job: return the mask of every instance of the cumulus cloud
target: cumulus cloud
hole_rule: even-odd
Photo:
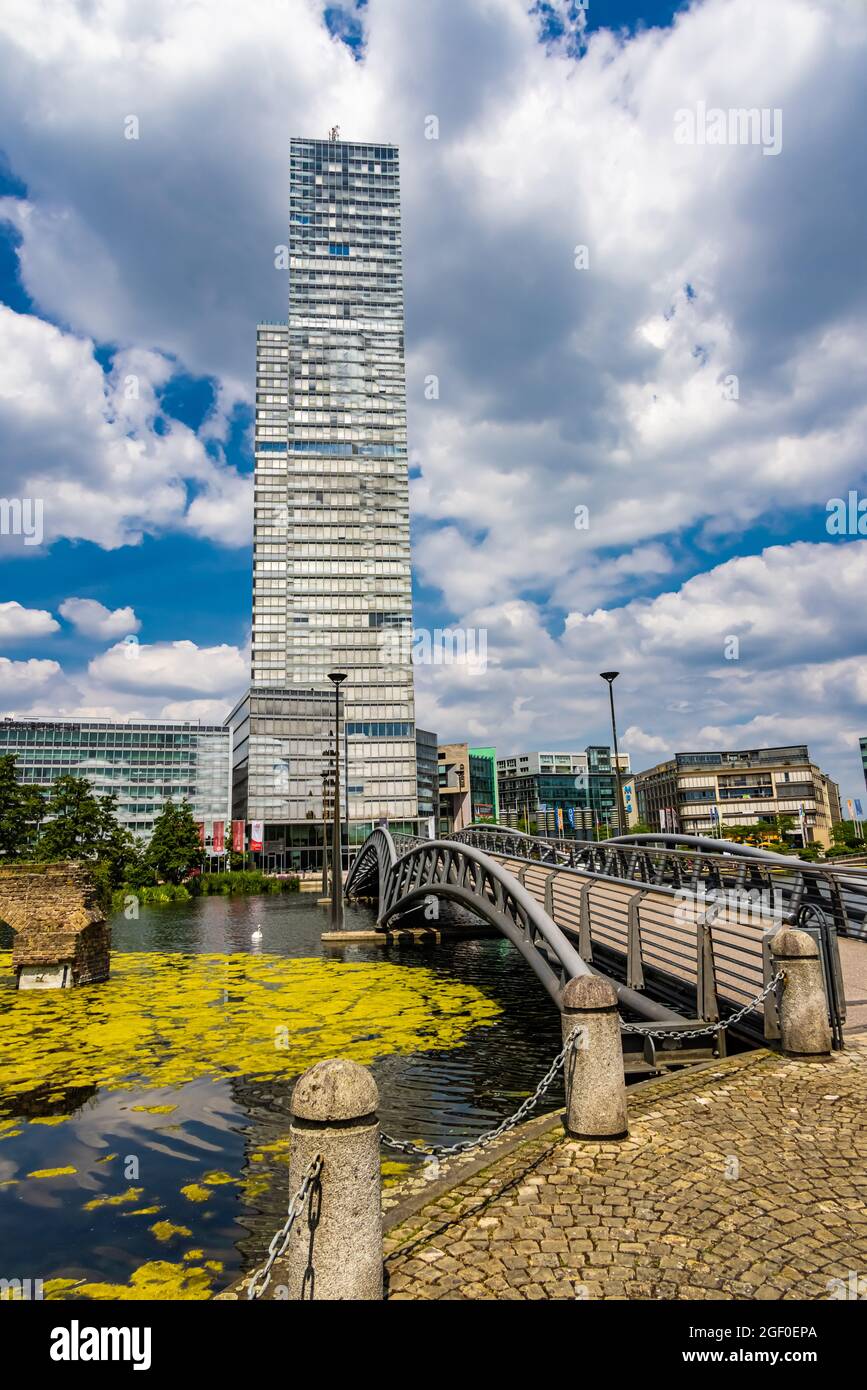
[[[203,649],[188,640],[151,644],[119,643],[93,659],[87,668],[90,680],[114,690],[146,694],[157,693],[164,699],[167,694],[210,696],[220,695],[232,698],[239,693],[249,675],[247,660],[239,648],[225,644]]]
[[[622,747],[639,771],[676,751],[715,747],[757,747],[804,741],[832,775],[856,790],[861,778],[856,729],[867,732],[867,660],[863,653],[863,597],[867,580],[867,541],[770,547],[759,555],[732,559],[654,598],[633,600],[616,608],[570,613],[559,634],[547,630],[540,606],[523,600],[483,606],[468,613],[469,624],[487,629],[488,667],[483,680],[467,683],[464,671],[448,667],[417,667],[418,719],[424,728],[484,731],[484,711],[496,709],[497,742],[503,753],[561,742],[574,747],[609,737],[607,690],[598,673],[606,669],[620,669],[615,691]]]
[[[60,664],[55,661],[46,659],[32,659],[24,661],[17,661],[4,657],[0,657],[0,700],[10,702],[10,713],[18,708],[20,702],[27,703],[36,697],[44,695],[49,688],[55,688],[62,675]]]
[[[141,623],[130,606],[110,610],[96,600],[71,597],[60,604],[59,613],[65,618],[84,636],[106,640],[123,635],[136,633],[140,629]]]
[[[44,637],[58,630],[59,625],[50,613],[44,610],[24,608],[18,601],[0,602],[0,640],[15,641]]]
[[[118,546],[173,529],[235,545],[249,536],[250,484],[205,447],[224,438],[233,402],[253,399],[254,320],[285,315],[286,277],[274,268],[274,247],[285,242],[288,135],[323,132],[337,120],[345,138],[384,138],[401,144],[415,565],[428,602],[464,625],[489,627],[489,670],[475,680],[462,668],[417,668],[419,719],[444,734],[511,745],[590,742],[607,734],[601,668],[619,664],[618,701],[638,754],[718,741],[807,740],[838,774],[861,779],[853,731],[865,726],[861,543],[788,545],[794,535],[824,542],[826,500],[866,483],[867,396],[857,370],[867,348],[867,280],[863,257],[867,150],[860,131],[867,10],[845,0],[703,0],[667,26],[628,35],[586,30],[567,3],[537,7],[526,0],[445,0],[408,10],[404,0],[371,0],[361,11],[363,60],[327,32],[318,0],[254,0],[233,8],[153,0],[144,16],[119,0],[93,6],[14,0],[0,13],[0,53],[9,79],[0,93],[7,156],[29,191],[4,207],[20,238],[21,276],[38,309],[64,329],[7,312],[1,419],[11,489],[44,488],[46,532]],[[124,654],[112,648],[81,683],[81,698],[99,705],[101,679],[122,708],[220,700],[235,667],[229,657],[176,659],[168,642],[132,676]],[[781,108],[784,146],[774,159],[755,146],[689,146],[674,141],[675,112],[702,102],[718,107]],[[176,367],[215,380],[219,407],[198,436],[176,422],[156,428],[156,394]],[[92,343],[119,348],[107,378]],[[192,684],[183,666],[224,673]],[[125,397],[126,376],[139,377],[139,402]],[[133,113],[140,138],[124,139],[124,118]],[[588,247],[589,268],[576,269],[576,246]],[[736,661],[723,656],[729,636],[740,643]],[[431,373],[440,381],[436,400],[423,391]]]

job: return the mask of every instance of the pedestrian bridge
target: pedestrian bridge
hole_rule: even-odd
[[[829,1017],[836,1046],[841,1046],[845,1007],[837,944],[837,934],[867,935],[867,874],[838,874],[832,868],[725,842],[678,835],[634,836],[594,843],[539,838],[481,823],[442,840],[425,840],[376,829],[360,847],[346,878],[346,896],[368,898],[378,905],[378,927],[384,931],[432,900],[460,905],[497,930],[513,944],[559,1008],[566,981],[582,973],[604,974],[615,986],[622,1008],[645,1022],[644,1058],[652,1066],[661,1047],[678,1048],[681,1061],[708,1051],[682,1046],[697,1025],[724,1021],[731,1032],[755,1041],[779,1039],[776,989],[759,998],[773,979],[770,938],[781,925],[795,925],[811,933],[820,945]],[[723,1051],[725,1033],[719,1032],[712,1047],[715,1056]]]

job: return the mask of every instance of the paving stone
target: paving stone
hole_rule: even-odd
[[[846,1050],[824,1065],[793,1062],[764,1051],[726,1059],[710,1072],[673,1074],[629,1093],[630,1138],[623,1143],[601,1145],[565,1139],[559,1119],[502,1152],[493,1145],[486,1169],[462,1181],[460,1160],[449,1165],[450,1192],[388,1233],[386,1249],[390,1299],[761,1299],[828,1298],[829,1280],[867,1266],[867,1176],[867,1038],[849,1037]],[[726,1177],[732,1156],[738,1160],[738,1178]]]

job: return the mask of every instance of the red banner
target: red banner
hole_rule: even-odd
[[[199,834],[200,845],[204,848],[205,842],[205,821],[197,822],[197,826]]]
[[[245,822],[241,820],[234,820],[232,823],[232,849],[236,852],[244,852]]]
[[[222,821],[214,821],[213,826],[213,852],[222,854],[225,850],[225,823]]]

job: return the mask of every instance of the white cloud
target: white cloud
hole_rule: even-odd
[[[59,629],[59,625],[50,613],[44,610],[28,609],[16,601],[0,602],[0,640],[13,641],[31,639],[47,636]]]
[[[133,349],[118,353],[107,376],[95,357],[93,343],[61,330],[43,320],[0,306],[0,431],[7,449],[2,481],[6,495],[41,499],[45,537],[49,541],[62,537],[89,540],[108,549],[140,542],[144,535],[186,530],[228,545],[246,544],[250,534],[252,482],[210,455],[192,430],[175,420],[159,431],[154,427],[159,410],[155,392],[173,376],[173,364],[155,352]]]
[[[17,701],[28,701],[44,693],[47,687],[56,685],[62,674],[60,666],[56,661],[44,659],[32,659],[24,661],[15,661],[5,657],[0,657],[0,700],[13,702],[10,708],[17,707]]]
[[[110,610],[96,600],[71,597],[60,604],[59,611],[83,636],[108,640],[118,636],[137,633],[141,624],[130,606]]]
[[[315,0],[250,0],[213,20],[207,5],[154,0],[142,14],[115,0],[92,6],[11,0],[0,15],[0,50],[9,79],[0,95],[7,152],[29,195],[5,206],[21,237],[22,279],[41,310],[69,327],[61,331],[9,313],[0,388],[8,493],[44,487],[47,532],[114,546],[173,530],[239,544],[249,535],[250,484],[205,451],[204,440],[223,440],[233,401],[252,398],[255,319],[285,314],[286,278],[273,267],[273,247],[286,241],[286,139],[339,123],[346,138],[386,137],[401,144],[408,315],[409,437],[422,474],[411,486],[418,574],[463,625],[489,627],[489,671],[475,682],[457,668],[418,669],[419,717],[444,734],[522,745],[607,738],[607,713],[598,670],[616,663],[622,727],[673,750],[708,740],[805,739],[839,774],[862,779],[851,731],[867,725],[863,663],[863,554],[858,544],[789,546],[793,533],[824,541],[826,500],[866,483],[867,399],[857,364],[867,353],[867,286],[862,267],[867,147],[860,139],[867,10],[844,0],[704,0],[669,27],[626,37],[598,30],[576,64],[564,42],[545,49],[527,0],[445,0],[407,12],[405,0],[369,0],[363,63],[327,35]],[[147,658],[137,685],[116,649],[79,686],[83,702],[144,710],[226,698],[240,666],[230,658]],[[673,113],[700,100],[719,106],[783,108],[783,153],[769,160],[756,148],[675,145]],[[198,437],[178,424],[161,436],[154,427],[154,397],[175,366],[216,379],[219,407]],[[111,380],[105,381],[90,340],[121,346]],[[719,554],[758,548],[750,528],[782,543],[723,565]],[[126,374],[143,383],[138,405],[121,393]],[[123,140],[123,118],[139,115],[140,140]],[[590,247],[590,270],[573,269],[576,244]],[[427,374],[440,376],[440,399],[423,399]],[[725,636],[740,638],[739,660],[724,661]],[[425,140],[425,116],[439,115],[440,139]],[[589,507],[589,530],[574,529],[575,505]],[[199,685],[183,670],[204,663]]]
[[[239,648],[224,644],[208,648],[200,648],[191,640],[149,644],[139,643],[118,643],[91,661],[87,669],[90,680],[116,691],[160,696],[164,702],[167,695],[174,693],[179,695],[220,696],[231,700],[240,692],[249,677],[248,661]]]

